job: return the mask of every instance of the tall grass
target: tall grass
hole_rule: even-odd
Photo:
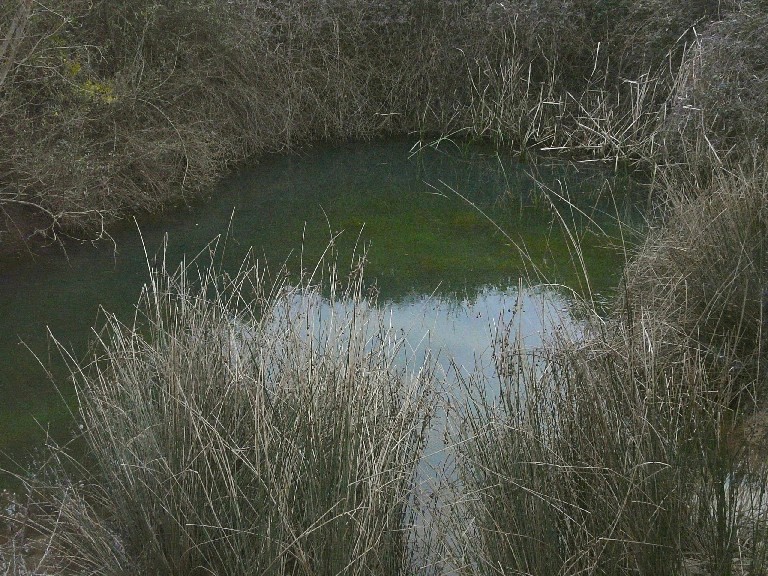
[[[710,175],[707,188],[668,190],[664,197],[669,201],[661,221],[653,223],[647,239],[635,251],[625,270],[621,290],[604,315],[587,314],[585,331],[572,339],[564,334],[539,350],[525,350],[511,331],[499,333],[495,354],[499,396],[488,396],[488,382],[466,381],[470,394],[453,433],[458,471],[456,505],[447,521],[461,537],[451,545],[457,573],[475,574],[765,574],[766,560],[768,477],[765,435],[765,361],[766,241],[765,210],[768,203],[762,162],[752,171],[720,171]]]
[[[562,339],[537,352],[525,351],[505,334],[497,345],[497,373],[502,389],[496,399],[470,386],[476,401],[467,404],[456,437],[460,498],[452,520],[457,527],[469,526],[454,553],[463,574],[762,574],[767,569],[765,551],[768,474],[763,456],[747,458],[739,435],[745,413],[735,400],[743,391],[743,375],[715,367],[706,351],[692,344],[670,357],[668,332],[651,312],[637,313],[632,322],[606,328],[599,319],[592,334],[575,341]],[[752,373],[753,386],[763,376]]]
[[[488,383],[474,375],[454,438],[458,475],[453,506],[441,506],[429,550],[443,555],[433,564],[467,574],[760,574],[766,572],[765,394],[766,260],[766,11],[762,2],[538,2],[370,2],[365,0],[181,3],[173,8],[144,0],[103,3],[12,0],[1,6],[0,123],[7,153],[0,158],[0,209],[13,225],[18,210],[35,209],[44,221],[28,233],[54,235],[63,229],[95,229],[128,210],[153,209],[201,189],[227,164],[254,154],[284,150],[321,138],[361,138],[408,131],[489,138],[499,145],[640,163],[652,177],[651,193],[661,215],[626,269],[621,291],[607,319],[593,314],[579,341],[559,340],[534,353],[518,347],[513,333],[501,334],[496,355],[500,397],[480,395]],[[12,553],[27,528],[40,557],[10,554],[0,570],[10,575],[67,569],[84,573],[400,574],[409,567],[409,500],[430,411],[429,367],[412,375],[396,361],[402,345],[364,296],[360,280],[273,284],[250,264],[234,277],[187,264],[174,273],[158,267],[130,326],[108,315],[89,364],[71,364],[78,385],[87,467],[57,450],[45,476],[29,479],[30,501],[8,513]]]
[[[713,358],[719,358],[721,366],[736,365],[750,373],[749,381],[754,380],[765,354],[762,337],[765,324],[766,287],[768,283],[768,267],[766,227],[768,223],[768,189],[766,185],[764,160],[751,170],[717,171],[712,174],[706,187],[692,190],[686,187],[665,190],[664,196],[668,202],[663,223],[653,229],[626,271],[626,305],[648,311],[667,331],[666,342],[686,345],[686,339],[693,340]]]
[[[32,500],[47,503],[34,519],[55,568],[85,574],[402,574],[410,563],[413,514],[409,501],[429,419],[432,374],[428,365],[411,368],[398,338],[363,294],[360,276],[354,275],[346,284],[332,274],[322,284],[271,283],[258,267],[247,264],[232,278],[209,266],[184,265],[171,274],[162,266],[156,268],[130,325],[108,314],[89,363],[72,363],[88,465],[77,468],[71,482],[65,452],[54,452],[50,478],[27,482]]]
[[[133,210],[156,210],[205,189],[225,166],[251,156],[295,148],[322,139],[358,139],[413,132],[486,138],[519,151],[546,149],[601,158],[680,162],[704,130],[720,155],[737,157],[754,145],[765,146],[763,44],[765,11],[759,2],[692,2],[669,6],[661,1],[507,2],[456,1],[382,2],[371,0],[159,3],[147,0],[97,2],[53,0],[41,6],[26,0],[11,0],[0,6],[0,54],[6,57],[0,69],[0,121],[5,153],[0,159],[0,203],[10,231],[19,220],[22,236],[56,237],[61,231],[102,233],[101,225]],[[21,226],[31,211],[38,221]]]

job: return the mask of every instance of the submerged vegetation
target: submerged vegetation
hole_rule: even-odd
[[[317,308],[312,282],[300,288],[268,283],[248,265],[233,279],[204,268],[193,283],[189,268],[154,275],[133,327],[108,318],[90,365],[71,364],[78,385],[87,467],[55,450],[46,471],[26,480],[30,497],[4,506],[9,535],[0,548],[0,573],[307,574],[766,574],[768,546],[768,457],[764,332],[768,322],[768,122],[768,8],[759,0],[669,2],[612,0],[546,1],[174,1],[10,0],[0,5],[0,197],[6,246],[14,234],[54,241],[64,235],[94,238],[111,221],[133,210],[155,210],[203,190],[226,165],[253,155],[292,149],[321,139],[351,139],[412,132],[423,138],[482,138],[531,156],[544,152],[631,165],[646,174],[653,207],[647,239],[629,256],[618,295],[599,316],[585,304],[585,327],[578,338],[561,337],[537,352],[522,348],[512,333],[499,333],[495,357],[500,396],[482,396],[483,375],[467,376],[468,396],[450,426],[456,473],[445,478],[429,523],[416,529],[415,473],[430,415],[431,368],[408,375],[395,366],[398,346],[366,300],[356,275],[329,308]]]

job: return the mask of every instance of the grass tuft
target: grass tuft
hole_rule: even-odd
[[[71,364],[76,383],[88,465],[73,472],[66,451],[53,451],[47,479],[25,479],[32,499],[47,504],[36,514],[36,528],[45,537],[54,568],[89,574],[402,574],[410,561],[413,514],[409,500],[429,420],[432,372],[428,364],[412,371],[400,341],[363,293],[361,277],[355,274],[344,285],[331,270],[324,283],[271,283],[257,266],[247,262],[234,277],[219,273],[213,265],[185,264],[171,274],[162,266],[152,270],[151,283],[143,293],[132,325],[109,315],[96,341],[91,362]]]

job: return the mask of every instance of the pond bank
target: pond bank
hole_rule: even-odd
[[[84,237],[99,233],[102,224],[137,212],[158,210],[200,194],[230,165],[255,156],[295,149],[310,142],[361,139],[411,133],[489,140],[502,148],[523,152],[532,149],[658,165],[685,162],[702,174],[722,160],[737,161],[763,142],[765,75],[757,66],[764,48],[751,31],[768,17],[758,3],[742,2],[738,9],[705,2],[653,10],[628,2],[580,2],[561,7],[523,2],[423,2],[383,4],[361,0],[311,3],[282,0],[261,4],[192,2],[172,7],[141,0],[96,4],[83,0],[58,0],[31,11],[29,0],[9,0],[0,11],[8,28],[8,64],[1,77],[0,148],[7,151],[0,166],[1,204],[39,206],[46,229]],[[641,37],[624,27],[628,17],[634,20]],[[739,94],[736,103],[727,94]]]

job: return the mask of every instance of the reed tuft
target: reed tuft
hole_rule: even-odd
[[[31,499],[47,504],[37,512],[35,525],[44,538],[54,568],[90,574],[402,574],[410,561],[413,514],[409,500],[429,421],[432,372],[428,364],[412,370],[400,340],[363,294],[361,278],[356,274],[344,285],[332,271],[323,284],[268,282],[257,266],[244,265],[235,277],[219,273],[214,266],[184,265],[172,273],[159,266],[141,297],[132,325],[108,314],[89,363],[73,363],[88,467],[77,470],[79,481],[70,481],[65,451],[53,451],[48,480],[26,478]]]

